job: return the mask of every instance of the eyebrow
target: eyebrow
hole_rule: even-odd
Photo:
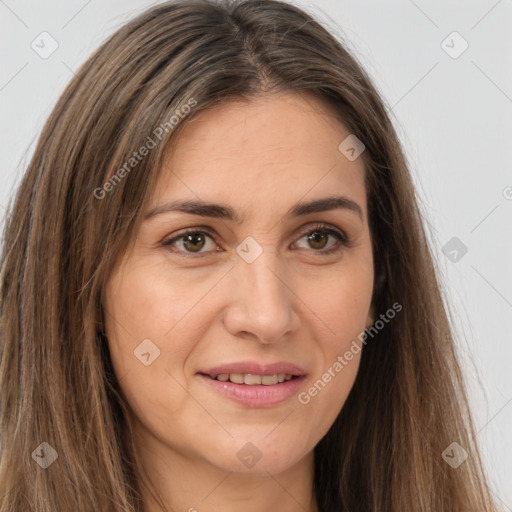
[[[144,221],[151,219],[158,215],[169,212],[182,212],[198,216],[222,219],[239,223],[243,220],[233,208],[227,205],[205,202],[197,200],[176,200],[151,209],[144,216]],[[363,220],[363,214],[362,209],[358,203],[344,196],[333,196],[305,202],[300,202],[295,205],[286,213],[285,217],[296,217],[337,209],[345,209],[354,212]]]

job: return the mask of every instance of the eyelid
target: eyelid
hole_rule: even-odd
[[[351,247],[351,240],[344,231],[328,223],[314,223],[316,224],[306,226],[303,230],[300,231],[295,243],[301,239],[306,235],[316,231],[323,231],[337,239],[341,247],[332,247],[326,250],[318,250],[310,249],[310,251],[320,256],[329,254],[340,251],[343,248],[347,248]],[[206,226],[195,226],[179,231],[171,237],[167,237],[160,243],[164,248],[171,248],[173,243],[190,234],[203,234],[208,235],[218,246],[217,239],[217,234],[210,228]],[[176,249],[169,249],[172,253],[183,255],[186,257],[201,257],[207,255],[213,251],[199,252],[196,253],[183,251]]]
[[[190,234],[203,234],[208,235],[218,246],[216,235],[212,229],[208,227],[204,226],[195,226],[190,228],[186,228],[177,232],[170,237],[167,237],[162,240],[161,245],[166,248],[171,252],[175,254],[185,255],[185,257],[199,257],[207,255],[208,253],[213,251],[195,253],[191,252],[182,251],[175,248],[172,248],[172,244],[177,241]]]
[[[299,239],[308,234],[315,231],[324,231],[330,234],[338,235],[343,243],[348,243],[349,239],[344,231],[331,225],[327,223],[315,223],[317,224],[307,226],[305,229],[300,232]]]
[[[348,237],[344,231],[328,223],[316,223],[316,224],[307,226],[304,230],[302,230],[295,243],[299,241],[305,236],[316,231],[322,231],[329,235],[333,236],[337,239],[337,243],[333,246],[327,249],[313,250],[315,249],[301,249],[303,250],[307,250],[317,257],[329,256],[338,253],[343,249],[352,248],[352,240]]]

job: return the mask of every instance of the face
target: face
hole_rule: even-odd
[[[372,322],[371,303],[374,276],[362,157],[350,160],[337,148],[350,134],[317,99],[292,92],[261,96],[246,102],[230,102],[198,114],[185,128],[162,170],[143,223],[106,284],[103,299],[107,335],[114,368],[140,434],[164,452],[229,471],[281,472],[305,459],[329,429],[343,406],[355,379],[361,355],[358,335]]]

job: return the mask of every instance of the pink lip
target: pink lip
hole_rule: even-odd
[[[273,375],[279,373],[283,373],[298,376],[303,376],[305,373],[303,369],[293,364],[284,362],[279,362],[268,364],[261,364],[249,361],[244,361],[242,362],[230,363],[198,372],[198,373],[212,376],[216,376],[220,374],[225,374],[238,373],[260,375]]]
[[[238,403],[252,407],[266,407],[278,404],[288,399],[297,393],[305,378],[305,376],[296,377],[288,381],[272,385],[254,385],[236,384],[229,381],[225,382],[219,381],[201,373],[199,376],[218,393],[231,399]],[[225,373],[251,373],[247,371],[234,372],[222,372]],[[289,372],[273,372],[276,373],[291,373]],[[253,372],[261,375],[261,372]]]

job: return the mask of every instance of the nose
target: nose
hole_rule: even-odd
[[[241,258],[230,273],[230,294],[228,306],[225,311],[224,324],[227,329],[233,336],[257,339],[260,343],[269,344],[278,342],[296,330],[299,324],[299,318],[297,308],[299,302],[293,290],[289,275],[281,261],[267,249],[254,262],[248,263]]]

